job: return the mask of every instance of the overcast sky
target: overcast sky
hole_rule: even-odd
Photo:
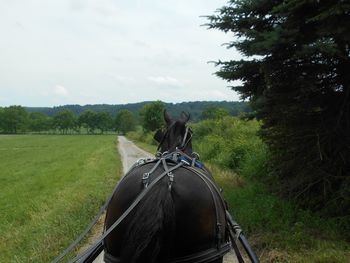
[[[213,75],[217,69],[207,61],[226,60],[241,57],[236,51],[227,49],[221,45],[232,40],[232,36],[216,30],[209,30],[201,25],[208,21],[200,16],[213,14],[215,10],[225,4],[227,0],[48,0],[0,0],[0,105],[49,106],[68,104],[94,104],[101,103],[116,104],[155,100],[174,102],[205,100],[237,100],[238,96],[226,86],[229,84]]]

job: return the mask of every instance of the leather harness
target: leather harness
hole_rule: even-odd
[[[121,180],[127,177],[133,169],[145,164],[155,162],[155,166],[148,173],[144,173],[142,177],[144,188],[125,212],[107,229],[103,233],[92,246],[69,261],[69,263],[78,262],[85,262],[97,251],[102,251],[103,247],[103,241],[127,216],[162,178],[168,175],[168,186],[170,191],[174,180],[173,171],[180,167],[183,167],[196,174],[203,181],[210,191],[215,207],[216,218],[217,224],[216,247],[190,255],[184,257],[172,259],[169,263],[206,263],[220,258],[230,250],[232,246],[240,263],[244,262],[236,243],[239,240],[242,244],[251,261],[255,263],[259,263],[259,260],[244,236],[240,227],[232,218],[221,195],[221,192],[211,178],[209,178],[209,174],[205,169],[203,164],[198,159],[198,154],[193,152],[193,158],[188,156],[182,151],[187,145],[191,139],[192,135],[191,129],[186,126],[186,131],[181,144],[173,153],[166,152],[162,154],[157,154],[155,159],[141,159],[135,163]],[[96,223],[101,215],[107,208],[115,192],[116,187],[93,220],[80,236],[66,249],[57,257],[51,263],[58,263],[70,252],[74,249]],[[224,240],[220,231],[219,206],[225,211],[227,223],[226,227],[230,237],[231,242]],[[149,182],[149,176],[161,163],[165,171],[151,182]],[[108,263],[120,263],[120,259],[117,258],[105,251],[104,260]],[[161,141],[163,142],[169,130],[168,128]],[[172,161],[173,166],[169,168],[167,164]],[[218,195],[219,201],[214,197]]]
[[[211,194],[215,209],[216,221],[216,247],[212,248],[196,253],[183,257],[170,259],[169,263],[203,263],[210,262],[216,259],[218,259],[231,250],[231,243],[224,240],[221,234],[220,214],[219,209],[226,211],[226,206],[219,189],[208,175],[207,171],[197,168],[204,166],[198,161],[194,161],[188,156],[179,150],[172,153],[166,153],[156,159],[140,159],[132,169],[135,167],[139,167],[145,164],[156,162],[149,172],[143,174],[142,179],[145,190],[150,186],[149,180],[150,176],[158,167],[162,165],[164,170],[168,177],[168,186],[170,191],[171,189],[174,178],[173,172],[175,169],[169,169],[169,162],[177,168],[182,167],[197,175],[202,180],[209,190]],[[121,263],[120,259],[112,255],[105,251],[104,256],[104,261],[107,263]]]

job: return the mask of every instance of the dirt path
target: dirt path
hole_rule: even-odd
[[[120,153],[122,160],[124,173],[124,175],[127,171],[138,159],[148,157],[148,158],[152,158],[155,156],[143,150],[138,147],[132,142],[127,139],[123,136],[118,136],[118,149]]]
[[[148,157],[150,158],[155,156],[137,147],[135,144],[128,140],[123,136],[118,136],[118,150],[121,156],[122,163],[123,167],[123,174],[125,174],[129,169],[138,159]],[[92,236],[89,240],[87,247],[91,244],[93,244],[93,242],[95,238],[97,239],[101,234],[103,229],[104,215],[103,215],[99,221],[97,226],[95,228]],[[103,252],[95,259],[94,263],[104,263],[103,258]]]
[[[126,172],[138,159],[148,157],[154,157],[153,155],[141,149],[134,144],[123,136],[118,136],[118,149],[120,153],[122,161],[124,174],[126,173]],[[232,252],[231,252],[226,255],[224,259],[224,263],[236,263],[237,261]],[[99,256],[94,262],[95,263],[103,263],[103,251]],[[102,229],[103,225],[100,225],[101,229],[100,230],[95,232],[102,233]]]

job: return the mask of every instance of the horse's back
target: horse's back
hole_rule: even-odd
[[[173,203],[174,217],[174,227],[165,230],[167,234],[166,244],[165,244],[167,256],[171,258],[186,256],[190,254],[194,254],[199,252],[216,246],[218,230],[218,224],[225,226],[225,220],[222,214],[217,219],[217,209],[222,210],[218,207],[219,194],[209,187],[210,183],[207,182],[197,174],[184,167],[180,167],[172,171],[174,178],[172,184],[168,175],[165,175],[147,195],[155,194],[158,187],[163,187],[169,189]],[[145,183],[142,179],[143,175],[148,172],[154,167],[155,163],[150,163],[135,168],[124,177],[119,184],[115,193],[107,210],[106,223],[107,228],[115,222],[120,216],[133,202],[145,187]],[[129,223],[138,218],[134,218],[138,208],[136,207],[121,224],[105,241],[106,249],[117,256],[123,248],[131,227]],[[161,164],[149,177],[149,183],[164,173],[164,169]],[[220,229],[221,236],[225,236],[225,229]],[[171,163],[168,168],[172,168]],[[140,203],[142,206],[143,199]]]

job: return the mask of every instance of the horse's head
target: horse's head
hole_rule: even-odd
[[[191,141],[192,137],[192,133],[191,129],[186,125],[190,118],[190,115],[184,112],[182,112],[179,119],[173,120],[165,110],[164,112],[164,119],[166,123],[166,128],[163,130],[158,130],[154,136],[154,138],[159,144],[158,151],[159,149],[162,153],[166,151],[173,152],[176,148],[180,150],[189,155],[192,153],[192,145]]]

